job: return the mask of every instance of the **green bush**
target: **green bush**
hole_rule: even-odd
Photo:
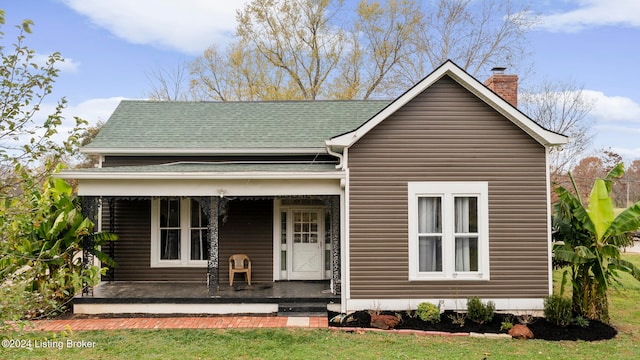
[[[485,304],[482,303],[478,297],[471,297],[467,299],[467,318],[479,324],[491,321],[493,318],[495,310],[495,305],[493,301],[489,301]]]
[[[572,303],[570,299],[557,295],[553,295],[546,298],[544,302],[544,315],[547,320],[548,321],[558,326],[565,327],[571,324],[573,316],[572,311]]]
[[[572,319],[572,324],[576,325],[580,327],[585,328],[589,327],[590,323],[588,319],[584,317],[580,316],[578,316]]]
[[[508,331],[512,329],[514,325],[512,320],[508,319],[507,319],[503,321],[502,322],[500,328],[501,331]]]
[[[436,323],[440,322],[440,312],[437,306],[428,302],[424,302],[419,304],[417,309],[416,314],[421,320],[432,323]]]

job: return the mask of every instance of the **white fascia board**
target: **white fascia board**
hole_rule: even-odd
[[[326,141],[326,146],[349,147],[372,129],[405,105],[444,76],[448,75],[462,86],[477,96],[520,128],[544,146],[562,145],[568,142],[568,137],[550,131],[543,128],[474,78],[452,62],[448,61],[433,72],[356,130],[336,137]]]
[[[305,155],[310,154],[326,153],[326,148],[322,147],[314,148],[85,148],[80,148],[80,152],[85,154],[116,155],[150,155],[154,156],[185,155],[269,155],[274,154],[278,155],[287,154],[301,154]]]
[[[77,172],[63,171],[53,175],[56,177],[68,179],[87,180],[170,180],[174,179],[183,180],[205,180],[209,179],[214,180],[218,179],[233,180],[247,180],[260,179],[273,180],[338,179],[342,179],[346,176],[341,171],[325,172],[231,172],[227,173],[213,172],[152,172],[140,173],[116,172],[112,173],[98,172]]]

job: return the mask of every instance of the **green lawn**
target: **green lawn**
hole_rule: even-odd
[[[259,359],[437,359],[546,359],[640,359],[640,284],[624,274],[621,286],[611,291],[610,304],[612,322],[619,330],[618,336],[613,340],[597,342],[553,342],[538,340],[522,341],[506,339],[490,339],[430,336],[426,337],[403,336],[380,333],[355,334],[325,330],[289,329],[235,330],[156,330],[76,332],[67,337],[56,334],[21,335],[20,340],[35,342],[45,340],[65,342],[63,349],[36,349],[31,351],[14,349],[0,349],[0,358],[21,359],[41,358],[54,359],[202,359],[216,358]],[[94,342],[95,348],[77,349],[65,347],[67,340]],[[623,256],[640,266],[640,254]]]

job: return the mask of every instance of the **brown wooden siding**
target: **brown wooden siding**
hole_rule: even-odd
[[[119,240],[114,244],[115,259],[119,266],[115,269],[115,281],[191,281],[206,282],[206,268],[150,268],[151,230],[151,200],[115,200],[115,231],[119,236]],[[252,281],[259,282],[272,282],[272,236],[273,202],[269,200],[236,200],[229,203],[226,222],[220,222],[220,276],[221,284],[228,284],[228,257],[233,253],[243,252],[251,257],[253,270]],[[109,206],[105,206],[103,212],[103,230],[109,231]],[[103,250],[108,254],[109,250],[106,246]]]
[[[220,222],[220,278],[222,284],[228,284],[228,259],[230,255],[237,253],[243,253],[249,256],[252,262],[252,282],[273,282],[273,200],[234,200],[229,203],[226,222]],[[235,280],[239,283],[242,276],[238,275]]]
[[[350,257],[351,269],[350,286],[352,298],[464,298],[471,296],[498,298],[525,298],[546,296],[548,291],[547,222],[545,148],[450,78],[446,76],[376,127],[349,149],[350,185]],[[407,181],[487,181],[489,185],[489,223],[490,281],[408,281],[408,234]]]
[[[115,211],[115,232],[120,237],[114,245],[115,259],[118,265],[115,269],[115,281],[189,281],[206,282],[206,268],[150,268],[151,230],[151,199],[148,200],[116,200],[114,205]],[[107,205],[103,213],[103,230],[109,230],[109,213]]]

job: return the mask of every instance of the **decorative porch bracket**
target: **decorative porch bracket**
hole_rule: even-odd
[[[94,233],[95,225],[89,234],[82,236],[82,264],[83,272],[94,264]],[[97,217],[99,204],[99,198],[94,196],[86,196],[81,198],[82,215],[89,219],[95,224],[97,224]],[[89,294],[91,290],[88,283],[83,279],[82,290],[82,295]]]
[[[207,266],[207,283],[209,294],[219,291],[219,221],[218,223],[219,215],[220,198],[216,197],[199,197],[194,199],[196,199],[204,213],[208,215],[208,224],[207,228],[208,232],[208,236],[209,254]]]

